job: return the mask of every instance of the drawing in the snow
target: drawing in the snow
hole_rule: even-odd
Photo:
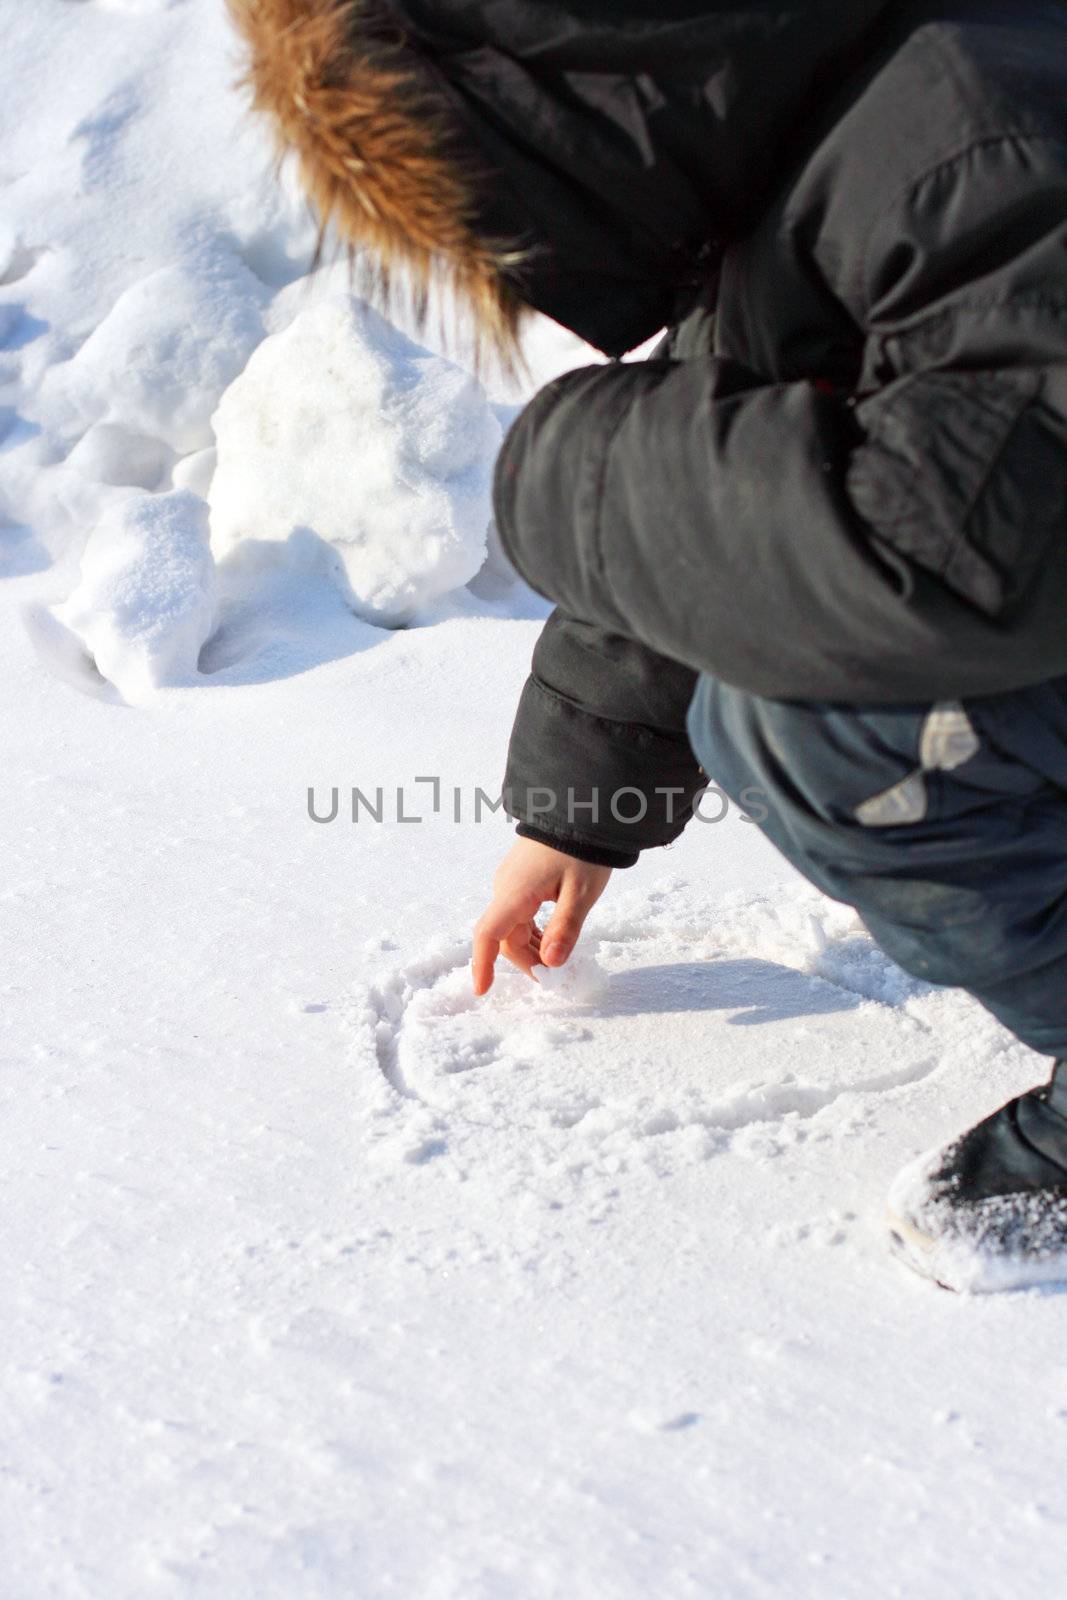
[[[1067,540],[1066,14],[1050,4],[701,4],[694,0],[8,0],[0,187],[0,727],[0,1100],[4,1114],[0,1590],[14,1600],[647,1600],[1055,1595],[1067,1550],[1067,1301]]]

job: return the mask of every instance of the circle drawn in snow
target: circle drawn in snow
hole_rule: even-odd
[[[466,942],[436,947],[420,961],[395,971],[371,997],[379,1065],[396,1093],[431,1118],[422,1131],[442,1154],[452,1138],[478,1127],[511,1151],[521,1139],[524,1164],[572,1169],[592,1159],[610,1165],[700,1159],[757,1134],[763,1156],[803,1137],[803,1125],[845,1101],[840,1116],[854,1115],[856,1103],[926,1078],[939,1064],[922,1011],[935,991],[907,977],[876,948],[853,914],[804,888],[717,902],[674,883],[657,892],[619,896],[587,924],[584,947],[601,972],[601,982],[576,1000],[538,987],[502,964],[490,995],[478,1000],[471,991]]]

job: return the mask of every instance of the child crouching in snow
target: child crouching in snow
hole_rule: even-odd
[[[1035,1],[899,5],[873,0],[698,4],[674,0],[231,0],[250,49],[254,94],[298,159],[317,209],[382,267],[448,275],[497,347],[513,350],[524,309],[542,311],[612,358],[670,329],[654,360],[576,370],[539,393],[507,437],[496,475],[500,537],[517,570],[556,606],[538,643],[512,736],[505,785],[519,833],[474,936],[474,987],[487,991],[499,952],[523,969],[565,963],[612,872],[680,833],[708,773],[733,800],[761,790],[767,835],[812,883],[858,909],[879,944],[911,974],[968,990],[1021,1039],[1057,1062],[1049,1082],[1013,1101],[897,1183],[892,1203],[895,1246],[912,1265],[952,1282],[977,1252],[1002,1283],[1067,1271],[1067,221],[1067,12]],[[545,900],[556,908],[543,934],[533,919]]]

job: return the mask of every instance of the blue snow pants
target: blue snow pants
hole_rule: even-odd
[[[965,988],[1024,1042],[1043,1054],[1067,1058],[1067,678],[1019,691],[959,701],[871,708],[760,699],[702,675],[690,706],[687,727],[694,752],[711,779],[754,820],[797,869],[832,898],[854,905],[877,943],[905,970],[930,982]]]

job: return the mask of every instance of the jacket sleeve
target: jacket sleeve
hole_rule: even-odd
[[[584,860],[611,867],[630,867],[644,848],[670,843],[682,830],[706,779],[691,751],[684,721],[697,676],[691,669],[663,658],[636,641],[555,610],[536,644],[531,672],[520,701],[510,742],[504,788],[506,810],[519,821],[518,835],[539,840]]]
[[[522,576],[567,612],[687,666],[766,697],[874,703],[990,693],[1067,674],[1067,547],[1062,508],[1067,502],[1067,233],[1062,176],[1036,183],[1025,150],[1008,176],[984,149],[961,164],[951,184],[939,170],[935,199],[917,190],[874,240],[863,332],[879,381],[858,397],[829,393],[811,381],[774,384],[722,357],[590,368],[568,374],[541,392],[510,431],[496,470],[496,509],[503,545]],[[969,249],[946,234],[957,224],[969,236]]]

